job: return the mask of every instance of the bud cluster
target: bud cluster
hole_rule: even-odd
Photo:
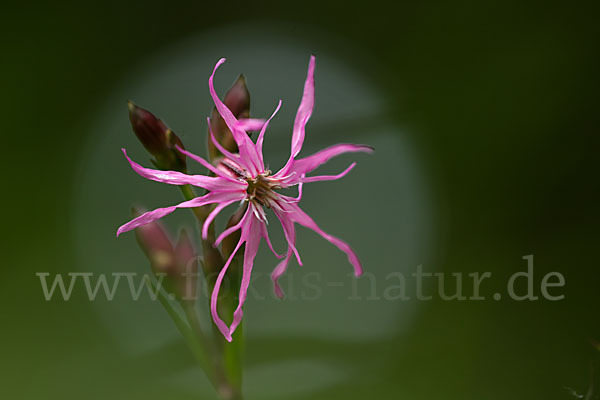
[[[172,242],[164,228],[159,223],[150,223],[135,229],[138,242],[150,261],[154,273],[165,273],[167,278],[166,286],[177,299],[194,298],[198,265],[198,259],[186,231],[182,231],[176,243]],[[152,161],[157,168],[187,173],[186,156],[177,150],[177,146],[184,149],[182,141],[165,123],[149,111],[138,106],[130,101],[128,105],[131,125],[136,136],[148,152],[154,157]],[[250,95],[244,76],[240,75],[225,95],[224,102],[238,120],[247,120],[250,115]],[[226,260],[232,252],[239,238],[239,231],[224,240],[220,250],[213,247],[212,242],[203,242],[203,266],[208,273],[218,271],[222,266],[224,256]],[[218,143],[231,153],[237,153],[239,150],[231,132],[215,107],[210,118],[210,129]],[[220,166],[223,156],[208,134],[208,157],[216,166]],[[230,217],[227,226],[232,226],[238,223],[245,212],[246,203]],[[206,206],[198,213],[204,217],[210,212],[210,206]],[[257,192],[262,188],[257,187]],[[139,215],[134,209],[134,214]]]

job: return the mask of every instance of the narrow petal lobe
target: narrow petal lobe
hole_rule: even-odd
[[[128,156],[125,149],[121,149],[133,169],[141,176],[147,179],[159,182],[175,185],[184,185],[189,184],[210,190],[225,191],[237,191],[242,190],[246,187],[246,183],[219,177],[209,177],[202,175],[190,175],[175,171],[170,171],[156,170],[143,167],[132,160]]]

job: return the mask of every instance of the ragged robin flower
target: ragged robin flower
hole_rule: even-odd
[[[161,218],[180,208],[198,207],[208,204],[217,205],[204,222],[202,233],[203,240],[207,238],[208,228],[217,215],[226,207],[235,203],[247,203],[246,212],[238,223],[224,230],[217,238],[214,245],[218,246],[225,237],[240,229],[240,239],[218,275],[211,297],[211,313],[215,323],[227,340],[232,341],[232,334],[242,320],[243,312],[242,308],[246,299],[254,260],[261,240],[264,239],[273,253],[282,259],[271,274],[276,295],[283,298],[283,293],[277,281],[286,270],[291,258],[295,257],[301,266],[302,262],[295,245],[296,240],[295,223],[311,229],[336,246],[345,253],[357,277],[362,273],[362,267],[356,254],[346,242],[323,231],[299,206],[302,195],[302,185],[306,183],[340,179],[354,167],[354,162],[344,171],[336,175],[306,176],[336,155],[351,152],[372,152],[372,148],[364,145],[344,144],[335,145],[303,158],[297,158],[305,139],[305,127],[311,116],[314,104],[314,79],[315,57],[311,56],[302,99],[293,126],[290,157],[282,168],[274,173],[265,167],[262,150],[265,133],[271,119],[275,116],[281,105],[280,101],[271,117],[264,123],[255,143],[247,133],[248,125],[238,120],[217,95],[213,83],[215,72],[225,59],[218,61],[209,80],[209,89],[217,110],[233,134],[239,153],[234,154],[223,148],[210,132],[214,144],[224,156],[216,167],[202,158],[179,147],[179,151],[208,169],[216,176],[190,175],[175,171],[164,171],[145,168],[131,160],[123,149],[125,156],[134,170],[143,177],[155,181],[176,185],[190,184],[208,190],[207,194],[173,206],[157,209],[146,213],[121,226],[117,231],[117,235]],[[220,286],[235,255],[244,243],[243,268],[237,308],[234,312],[232,325],[228,326],[218,315],[217,304]],[[268,237],[266,209],[271,209],[281,223],[288,247],[285,255],[280,256],[274,250]],[[297,198],[282,194],[280,190],[298,186]]]

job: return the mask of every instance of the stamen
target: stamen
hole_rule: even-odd
[[[246,174],[241,170],[236,167],[232,162],[225,158],[221,160],[221,164],[225,167],[231,172],[239,178],[246,178]]]
[[[280,182],[269,177],[270,171],[266,171],[265,173],[259,175],[252,179],[246,178],[248,184],[247,191],[247,200],[253,202],[257,207],[260,206],[270,208],[272,201],[276,200],[278,197],[274,190],[281,188]]]

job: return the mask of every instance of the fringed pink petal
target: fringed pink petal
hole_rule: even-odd
[[[272,208],[275,214],[281,223],[288,246],[292,251],[301,267],[303,264],[301,258],[297,249],[295,245],[296,237],[294,222],[290,217],[287,210],[281,206],[277,206]]]
[[[225,58],[221,58],[217,63],[209,79],[209,90],[212,98],[219,113],[232,133],[234,139],[238,146],[241,157],[246,160],[250,171],[254,175],[256,175],[262,166],[258,158],[254,144],[247,134],[245,130],[241,129],[240,124],[233,114],[219,98],[214,88],[214,76],[219,66],[225,62]]]
[[[350,172],[356,165],[356,163],[352,163],[349,167],[339,174],[335,175],[327,175],[308,177],[301,177],[301,182],[306,183],[308,183],[320,181],[326,181],[337,180],[342,178]]]
[[[279,278],[284,274],[287,269],[290,260],[293,255],[292,248],[288,246],[288,250],[286,255],[284,259],[278,263],[278,265],[274,269],[271,274],[271,279],[273,283],[273,287],[275,295],[280,299],[284,298],[285,295],[279,284]]]
[[[298,185],[298,196],[294,199],[296,202],[300,202],[301,199],[303,194],[303,184],[301,181]],[[303,179],[303,176],[302,177]]]
[[[262,150],[265,133],[268,126],[272,118],[276,115],[279,110],[283,101],[279,100],[278,104],[275,110],[271,116],[263,125],[258,137],[256,144],[256,150],[259,157],[262,165],[264,165],[264,162]]]
[[[243,190],[247,186],[244,182],[218,177],[209,177],[202,175],[190,175],[175,171],[170,171],[156,170],[143,167],[132,160],[128,156],[125,149],[121,149],[134,171],[144,178],[155,181],[175,185],[184,185],[189,184],[207,189],[211,191],[236,191]]]
[[[315,56],[311,55],[308,68],[307,77],[305,82],[302,100],[297,112],[294,124],[292,140],[291,157],[295,158],[300,151],[302,147],[305,135],[305,127],[312,114],[314,103],[314,93],[315,87],[314,82]]]
[[[168,207],[160,208],[144,213],[118,228],[117,232],[117,236],[123,233],[157,220],[171,213],[179,208],[190,208],[202,206],[208,204],[229,200],[233,196],[238,194],[230,192],[211,192],[204,196],[195,198],[191,200],[180,203],[180,204]]]
[[[217,305],[220,288],[225,275],[234,257],[244,241],[241,238],[234,250],[221,270],[216,280],[211,296],[210,308],[212,317],[214,322],[227,341],[231,342],[232,339],[229,328],[226,324],[220,317],[218,314]]]
[[[226,229],[218,236],[214,244],[214,246],[219,246],[224,239],[228,236],[242,227],[243,222],[247,216],[248,213],[251,212],[249,207],[248,207],[245,212],[244,216],[242,218],[237,224]]]
[[[293,128],[291,148],[290,156],[286,164],[282,170],[288,170],[292,164],[294,159],[301,150],[305,136],[305,127],[312,114],[314,103],[314,80],[315,56],[311,55],[308,68],[307,76],[304,87],[303,96],[296,115]]]
[[[259,247],[261,236],[260,232],[263,222],[252,217],[252,222],[248,229],[249,231],[245,247],[243,266],[242,278],[239,295],[238,305],[235,311],[234,310],[233,321],[229,330],[230,335],[232,335],[240,323],[243,317],[243,306],[247,297],[248,288],[250,283],[252,268],[253,270],[253,263]]]
[[[303,174],[307,174],[327,162],[332,158],[345,153],[364,152],[371,153],[375,150],[372,147],[364,145],[346,144],[338,144],[329,147],[307,157],[295,160],[285,173],[287,175],[294,172],[299,176]]]
[[[362,267],[357,255],[355,253],[347,243],[340,239],[323,231],[296,203],[288,203],[284,205],[288,212],[286,215],[295,222],[314,231],[333,244],[346,254],[350,263],[354,268],[355,275],[358,276],[362,274]]]
[[[176,149],[183,154],[204,166],[205,167],[218,176],[237,183],[237,181],[217,168],[209,162],[203,158],[192,153],[182,148],[178,145],[175,145]]]
[[[260,224],[261,231],[261,235],[265,240],[269,248],[274,255],[278,258],[283,258],[284,256],[276,252],[271,242],[268,234],[268,230],[265,222]]]
[[[171,206],[169,207],[159,208],[152,211],[147,212],[126,223],[118,228],[116,235],[117,237],[121,234],[129,231],[157,220],[175,211],[179,206]],[[190,207],[195,207],[195,205]]]
[[[212,73],[209,78],[209,91],[216,108],[231,132],[235,140],[239,147],[246,147],[249,139],[246,133],[240,128],[240,124],[233,114],[221,100],[218,96],[214,87],[214,76],[217,70],[226,60],[225,58],[221,58],[215,66]]]
[[[234,154],[225,149],[218,141],[215,137],[213,131],[212,132],[211,122],[209,117],[207,117],[207,121],[209,133],[211,140],[213,143],[217,148],[224,156],[241,164],[246,168],[246,166],[239,155],[240,154]]]
[[[279,278],[286,272],[291,257],[295,254],[300,266],[302,263],[295,245],[295,237],[296,239],[294,223],[285,212],[274,207],[273,210],[281,223],[284,231],[284,235],[288,243],[288,249],[285,258],[281,261],[278,264],[271,273],[271,278],[275,295],[279,298],[284,298],[284,293],[279,284]]]
[[[250,208],[256,207],[249,203],[248,210],[241,221],[241,237],[236,247],[218,276],[211,297],[211,314],[216,325],[228,341],[232,341],[232,335],[242,319],[243,315],[242,307],[246,300],[254,259],[257,253],[261,237],[261,226],[262,222],[256,218]],[[245,243],[244,257],[242,279],[238,299],[239,297],[238,306],[234,312],[232,324],[229,328],[219,316],[217,309],[218,293],[223,280],[229,266],[235,255],[243,243]]]
[[[260,131],[263,126],[266,120],[262,119],[246,118],[244,119],[239,119],[238,122],[238,127],[243,130],[247,132],[254,131]]]
[[[218,313],[217,305],[219,292],[222,282],[229,266],[240,247],[252,236],[252,232],[251,227],[253,219],[254,220],[252,212],[248,210],[240,222],[241,229],[242,229],[239,241],[234,250],[221,270],[218,276],[211,296],[210,309],[213,320],[221,332],[228,341],[231,342],[232,338],[230,329],[220,317]]]
[[[213,210],[211,212],[207,217],[203,225],[202,230],[202,239],[207,241],[208,233],[208,229],[213,221],[220,212],[226,207],[230,205],[235,202],[239,202],[245,198],[246,194],[245,192],[240,192],[234,197],[225,201],[220,202],[220,204]]]

